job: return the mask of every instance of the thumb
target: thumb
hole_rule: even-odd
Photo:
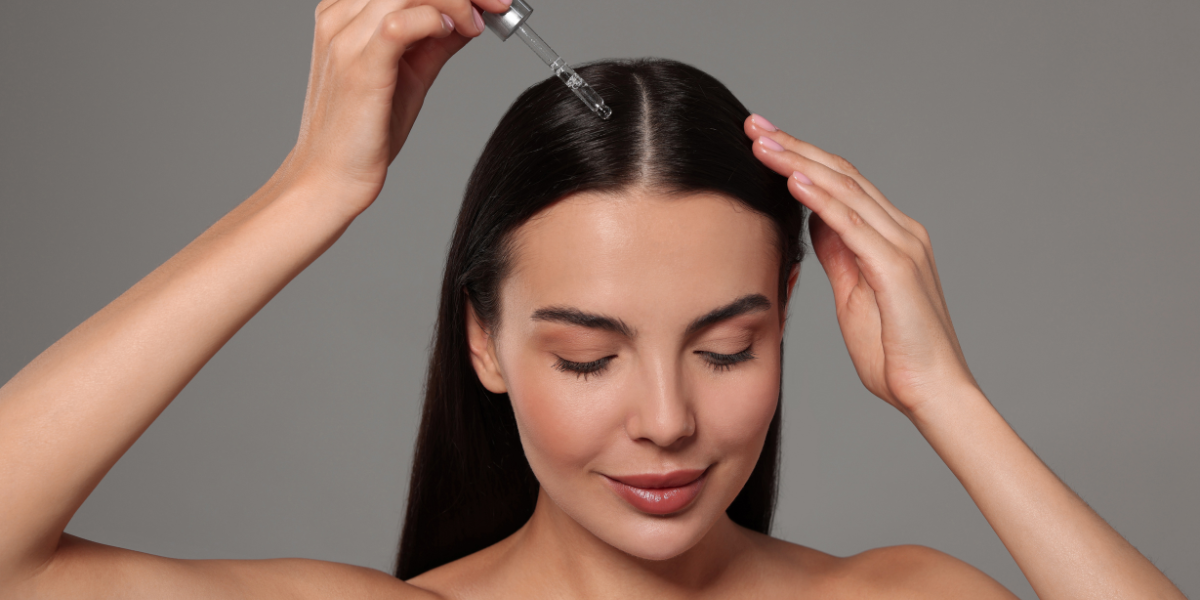
[[[831,284],[836,301],[840,304],[858,282],[860,277],[856,256],[845,244],[838,234],[834,231],[814,212],[809,215],[809,230],[814,250]]]

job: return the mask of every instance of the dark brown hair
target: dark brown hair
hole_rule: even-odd
[[[492,328],[500,321],[498,289],[511,264],[511,232],[531,217],[566,195],[583,191],[618,191],[642,184],[668,195],[702,191],[721,193],[770,218],[776,228],[779,251],[779,304],[782,312],[787,295],[786,279],[807,252],[800,235],[806,211],[787,191],[786,178],[771,171],[752,155],[752,143],[742,130],[749,111],[716,79],[689,65],[661,58],[598,62],[576,69],[614,111],[607,121],[595,116],[556,78],[547,79],[523,92],[501,119],[470,176],[448,254],[409,489],[409,497],[395,574],[405,580],[494,544],[519,529],[533,513],[539,485],[525,458],[508,395],[491,393],[483,387],[469,359],[466,324],[468,300],[482,322]],[[770,424],[760,458],[742,490],[726,511],[733,521],[745,527],[768,534],[777,494],[781,400]]]

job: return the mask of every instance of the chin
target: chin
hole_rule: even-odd
[[[580,502],[564,503],[555,502],[558,508],[594,537],[627,554],[642,559],[656,561],[672,559],[690,550],[700,542],[720,519],[726,518],[724,510],[729,503],[716,485],[709,485],[693,502],[681,511],[667,515],[654,515],[639,511],[606,489],[599,493],[595,489],[585,498],[579,498]]]
[[[616,520],[594,524],[581,522],[591,533],[611,546],[629,555],[646,560],[659,561],[671,559],[685,553],[702,540],[723,513],[711,514],[689,511],[688,513],[669,516],[656,516],[637,514],[627,514]]]
[[[708,528],[699,532],[681,532],[677,534],[669,533],[665,535],[644,535],[622,536],[633,539],[622,539],[617,541],[625,543],[618,544],[609,542],[614,547],[632,556],[649,561],[663,561],[672,559],[683,554],[695,546],[704,536],[711,527],[711,522]]]

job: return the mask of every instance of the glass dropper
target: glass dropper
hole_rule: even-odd
[[[507,40],[514,33],[526,43],[550,68],[553,74],[566,84],[585,105],[604,120],[611,116],[611,110],[594,90],[531,28],[525,23],[533,9],[523,0],[513,0],[510,8],[506,13],[498,14],[481,11],[487,26],[503,40]]]

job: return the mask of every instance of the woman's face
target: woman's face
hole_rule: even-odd
[[[671,198],[643,190],[614,194],[582,193],[569,196],[545,209],[514,232],[513,270],[501,286],[501,325],[490,339],[470,316],[472,358],[485,387],[509,394],[527,459],[552,505],[601,540],[630,554],[649,559],[667,559],[688,550],[705,535],[743,487],[758,459],[779,396],[781,323],[778,301],[778,252],[770,219],[712,192]]]

